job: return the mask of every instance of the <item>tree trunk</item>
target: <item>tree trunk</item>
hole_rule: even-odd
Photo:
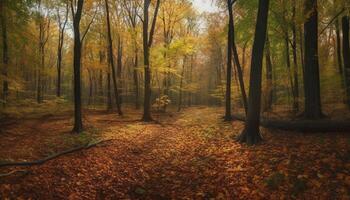
[[[111,76],[109,71],[107,74],[107,111],[112,111],[113,109],[112,101],[111,88]]]
[[[4,107],[7,102],[7,98],[9,94],[9,89],[8,82],[7,77],[8,79],[8,68],[9,60],[8,51],[7,34],[6,15],[6,1],[2,0],[0,0],[0,19],[2,34],[2,57],[2,61],[3,67],[2,74],[4,77],[3,83],[2,94],[3,106],[4,104]]]
[[[267,34],[266,39],[265,55],[266,69],[266,79],[267,83],[266,86],[266,90],[267,94],[266,95],[266,99],[264,111],[266,111],[271,110],[273,97],[273,73],[271,57],[270,48],[270,44],[269,37]]]
[[[139,92],[139,84],[137,68],[138,66],[138,50],[136,44],[135,46],[135,50],[134,55],[135,53],[134,61],[133,78],[134,82],[135,98],[135,105],[136,109],[140,109]],[[137,43],[136,41],[135,43]]]
[[[227,61],[226,80],[226,84],[225,103],[225,118],[224,116],[225,121],[231,121],[232,118],[231,113],[231,88],[232,68],[232,55],[233,33],[233,27],[234,27],[233,23],[232,4],[231,0],[227,0],[227,7],[229,15],[229,20],[227,38]]]
[[[310,119],[320,119],[322,116],[321,104],[320,91],[319,63],[318,58],[318,21],[317,0],[307,0],[304,5],[305,7],[304,13],[307,18],[304,24],[304,40],[305,50],[304,54],[305,66],[304,80],[305,100],[305,118]]]
[[[342,17],[342,23],[343,41],[343,52],[344,70],[345,83],[346,91],[346,96],[347,96],[346,100],[346,104],[350,107],[350,51],[349,24],[349,16],[346,16]]]
[[[291,71],[290,51],[289,46],[289,33],[287,25],[285,28],[285,34],[284,38],[285,42],[285,49],[286,55],[285,53],[286,59],[287,71],[289,80],[289,84],[290,88],[289,88],[291,92],[293,99],[293,106],[294,104],[295,99],[294,92],[293,83],[293,79]],[[288,91],[288,93],[288,98],[290,94]]]
[[[68,11],[69,13],[68,6],[68,2],[66,6],[66,11],[65,20],[63,24],[62,25],[61,20],[59,10],[57,10],[57,15],[59,23],[58,41],[57,56],[57,81],[56,96],[59,97],[61,96],[61,74],[63,54],[62,49],[63,51],[64,37],[64,33],[66,25],[68,21]]]
[[[292,40],[293,48],[293,64],[294,66],[293,71],[294,83],[293,88],[294,95],[293,106],[293,110],[294,112],[298,112],[299,110],[299,84],[298,73],[299,75],[298,69],[297,50],[297,42],[296,23],[296,0],[293,0],[292,17],[293,22],[292,23],[292,30],[293,42]]]
[[[73,131],[77,133],[78,133],[82,132],[83,128],[82,119],[81,98],[81,52],[82,48],[80,34],[80,22],[82,14],[84,0],[78,0],[77,4],[77,8],[75,13],[73,13],[73,19],[74,41],[74,59],[73,63],[74,67],[74,117],[74,126]]]
[[[109,13],[109,9],[108,0],[105,0],[106,16],[107,25],[108,41],[109,59],[110,64],[112,73],[112,79],[114,88],[114,92],[117,109],[118,114],[121,115],[123,114],[121,108],[120,100],[119,96],[119,92],[117,82],[115,68],[114,63],[113,48],[113,44],[112,40],[110,22]]]
[[[186,55],[183,60],[183,64],[182,69],[180,81],[179,92],[179,96],[178,109],[178,113],[181,109],[182,105],[182,97],[183,91],[182,93],[183,83],[184,75],[186,60]]]
[[[337,61],[339,74],[343,77],[343,69],[341,47],[341,39],[340,32],[339,17],[338,17],[335,22],[336,36],[336,49]],[[343,86],[343,82],[342,80],[342,84]]]
[[[262,65],[264,48],[266,42],[267,28],[268,15],[269,5],[269,0],[259,0],[259,6],[257,18],[253,48],[251,61],[250,84],[249,96],[248,105],[248,113],[247,118],[244,129],[239,138],[239,141],[251,145],[258,143],[261,139],[260,130],[259,132],[260,118],[261,92],[262,69]]]
[[[117,67],[117,71],[118,91],[119,99],[118,101],[121,106],[122,103],[122,90],[123,86],[122,81],[122,63],[123,49],[123,45],[119,34],[118,37],[118,49],[117,56],[118,54]]]
[[[229,16],[232,20],[231,28],[232,34],[232,39],[231,46],[233,53],[234,61],[236,65],[235,65],[237,69],[238,74],[239,84],[243,101],[244,109],[245,109],[245,113],[247,113],[248,107],[247,95],[246,94],[242,68],[240,63],[236,45],[235,40],[235,29],[234,25],[233,8],[231,4],[231,10],[229,13],[230,16]]]
[[[89,83],[89,94],[88,101],[88,105],[91,105],[92,104],[93,92],[93,82],[91,70],[88,69]]]
[[[144,102],[143,121],[148,122],[148,121],[152,121],[151,112],[151,73],[149,64],[150,48],[152,45],[156,22],[157,17],[160,4],[160,0],[157,0],[156,6],[152,22],[150,33],[148,33],[149,14],[150,0],[144,0],[144,9],[143,30],[143,39],[144,61]]]

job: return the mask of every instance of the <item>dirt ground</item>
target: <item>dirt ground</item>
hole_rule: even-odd
[[[84,111],[86,131],[81,135],[71,134],[72,118],[70,112],[58,115],[51,115],[33,119],[9,120],[0,123],[0,162],[36,160],[90,141],[107,140],[92,148],[65,155],[36,166],[24,167],[0,167],[0,174],[15,172],[7,177],[0,177],[0,199],[350,199],[350,133],[316,133],[310,134],[262,129],[264,140],[261,144],[251,147],[237,143],[232,137],[238,135],[244,126],[241,122],[224,123],[221,118],[222,110],[216,108],[197,107],[186,109],[180,113],[154,114],[156,121],[152,123],[144,123],[139,120],[141,115],[139,111],[128,109],[123,117],[97,110]],[[24,174],[19,170],[25,170]]]

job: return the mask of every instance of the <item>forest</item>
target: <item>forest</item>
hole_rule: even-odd
[[[350,0],[0,0],[0,199],[203,199],[207,200],[244,199],[350,199]]]

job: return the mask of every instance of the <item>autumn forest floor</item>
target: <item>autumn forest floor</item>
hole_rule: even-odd
[[[141,115],[139,111],[128,109],[123,117],[97,110],[85,110],[84,121],[87,130],[80,135],[72,134],[72,118],[70,112],[18,120],[3,120],[0,124],[0,164],[9,161],[28,161],[40,159],[61,151],[90,142],[105,141],[91,148],[64,155],[36,166],[22,167],[0,167],[0,174],[13,173],[8,176],[0,177],[0,199],[126,199],[292,199],[350,199],[350,133],[316,133],[310,134],[262,129],[264,140],[261,144],[251,147],[237,143],[231,137],[239,134],[243,127],[241,122],[224,123],[221,118],[223,111],[217,108],[195,107],[186,109],[179,113],[173,112],[153,115],[157,122],[151,123],[144,123],[139,120]]]

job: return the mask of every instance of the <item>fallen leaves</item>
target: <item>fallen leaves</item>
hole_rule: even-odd
[[[100,147],[69,155],[53,160],[41,166],[32,167],[29,169],[32,173],[24,177],[12,177],[0,180],[0,197],[13,199],[17,198],[48,199],[199,199],[324,199],[348,197],[350,184],[349,135],[332,133],[332,135],[322,134],[307,135],[262,129],[265,139],[262,144],[252,147],[240,144],[230,139],[231,135],[241,130],[243,124],[237,121],[232,124],[224,123],[220,120],[221,112],[211,108],[192,108],[175,117],[165,116],[158,116],[159,124],[148,124],[137,121],[139,113],[120,119],[114,115],[92,113],[89,117],[90,124],[103,130],[97,135],[104,139],[114,139],[111,143]],[[51,122],[49,121],[37,127],[42,134],[46,133],[44,129],[50,129]],[[27,140],[28,134],[14,136],[19,143],[23,140]],[[32,141],[32,149],[40,148],[40,142]],[[62,118],[60,122],[55,122],[55,126],[59,126],[67,120]],[[48,136],[61,133],[51,131]],[[62,144],[57,140],[57,145]]]

